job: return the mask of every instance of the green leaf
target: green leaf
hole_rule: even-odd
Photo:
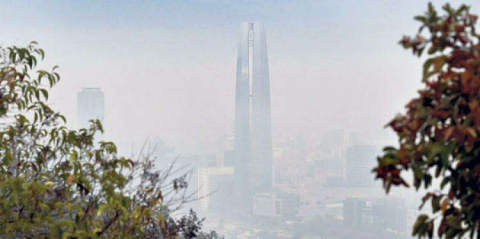
[[[73,165],[76,160],[78,159],[78,155],[77,151],[73,150],[70,155],[69,160],[70,164]]]
[[[100,205],[98,210],[97,213],[97,217],[100,217],[102,215],[103,211],[104,211],[108,208],[108,204],[103,204],[101,205]]]

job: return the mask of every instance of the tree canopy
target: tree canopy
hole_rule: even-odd
[[[185,191],[188,184],[184,174],[172,179],[171,169],[162,172],[154,170],[152,159],[147,156],[141,156],[135,160],[118,155],[115,143],[103,141],[97,142],[95,136],[104,132],[100,121],[92,119],[90,128],[75,130],[68,129],[65,125],[66,119],[47,104],[50,89],[61,79],[55,67],[49,71],[36,69],[38,61],[42,61],[46,53],[33,42],[26,47],[16,47],[0,48],[0,237],[38,238],[36,237],[75,238],[105,237],[112,238],[190,238],[210,235],[201,232],[202,220],[193,212],[179,219],[170,218],[170,213],[188,200],[185,196]]]
[[[430,201],[432,209],[431,215],[423,214],[418,217],[413,230],[414,235],[431,237],[435,234],[449,238],[466,236],[475,237],[480,236],[480,71],[480,36],[476,31],[477,15],[470,13],[470,7],[465,5],[455,8],[448,4],[443,6],[443,13],[437,12],[433,5],[429,3],[426,13],[415,18],[421,25],[418,33],[413,37],[405,37],[399,42],[403,47],[412,51],[415,56],[426,57],[423,67],[423,89],[419,90],[419,94],[406,105],[406,113],[398,115],[388,125],[398,135],[399,147],[386,147],[382,156],[378,157],[378,166],[374,169],[377,178],[381,179],[387,192],[394,186],[409,186],[404,177],[407,170],[413,172],[413,185],[417,190],[423,187],[426,191],[422,205]],[[433,178],[439,178],[440,188],[432,186]]]

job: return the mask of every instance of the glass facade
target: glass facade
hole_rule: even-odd
[[[238,188],[242,188],[251,194],[256,192],[269,191],[272,187],[272,152],[271,131],[270,94],[268,60],[266,40],[264,26],[259,23],[242,23],[238,53],[236,89],[235,130],[235,178]]]

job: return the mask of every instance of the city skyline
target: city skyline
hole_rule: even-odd
[[[448,224],[452,217],[460,222],[475,215],[460,216],[457,212],[468,212],[480,171],[472,160],[480,141],[479,73],[475,70],[479,43],[472,24],[477,21],[476,8],[434,4],[440,18],[428,1],[240,0],[236,1],[216,0],[97,1],[7,0],[0,9],[0,14],[8,20],[0,22],[0,51],[3,76],[0,86],[2,145],[4,180],[14,180],[3,184],[8,206],[4,210],[20,219],[7,222],[18,224],[5,230],[31,230],[23,235],[51,233],[61,235],[124,236],[143,237],[216,238],[407,238],[416,232],[451,226],[450,233],[457,233],[460,227]],[[104,128],[92,127],[91,120],[99,120]],[[462,225],[477,225],[466,220]],[[26,193],[34,195],[17,200]]]
[[[76,92],[82,87],[99,86],[105,91],[107,119],[105,123],[106,138],[116,141],[134,140],[141,143],[147,136],[160,137],[170,144],[181,145],[178,152],[193,152],[199,148],[206,149],[222,135],[230,132],[234,116],[235,77],[238,25],[241,21],[259,20],[268,28],[270,76],[276,80],[272,84],[272,128],[298,133],[308,132],[312,129],[327,129],[333,127],[355,128],[362,131],[383,133],[383,126],[397,113],[402,111],[404,104],[416,91],[422,71],[414,66],[420,63],[396,44],[402,35],[417,30],[417,25],[411,20],[429,1],[388,2],[368,0],[364,1],[247,1],[140,1],[135,4],[127,2],[83,1],[66,2],[65,1],[5,1],[0,12],[7,19],[26,19],[8,24],[2,21],[1,43],[23,45],[32,40],[38,41],[47,54],[44,64],[47,68],[58,64],[62,79],[51,95],[52,104],[67,115],[69,125],[76,125]],[[139,127],[127,128],[123,126],[138,123]],[[198,148],[191,147],[201,144]]]

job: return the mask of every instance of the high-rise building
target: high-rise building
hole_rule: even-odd
[[[372,172],[376,162],[376,152],[374,147],[368,146],[352,146],[347,149],[347,155],[346,176],[347,186],[352,187],[374,187],[374,180]]]
[[[269,72],[266,40],[264,26],[259,23],[243,23],[241,26],[241,33],[238,51],[236,89],[235,126],[235,141],[234,145],[235,155],[235,180],[237,188],[248,195],[252,195],[257,192],[268,191],[272,188],[272,144]]]
[[[198,189],[197,194],[201,204],[202,209],[205,211],[212,211],[212,208],[219,208],[226,206],[228,200],[224,199],[229,192],[227,187],[228,183],[232,181],[232,176],[234,173],[234,168],[230,167],[214,167],[212,168],[199,168],[197,178],[198,176]],[[213,205],[216,207],[209,207]]]
[[[81,128],[89,127],[89,121],[99,119],[102,123],[104,119],[104,95],[100,88],[83,88],[82,91],[77,93],[77,121],[78,119],[77,125]]]

